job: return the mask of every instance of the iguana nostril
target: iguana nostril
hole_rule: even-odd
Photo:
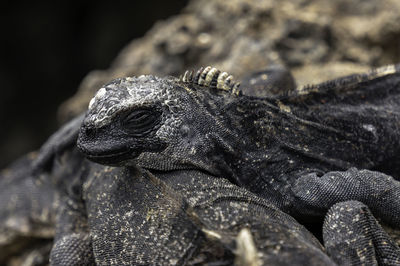
[[[95,134],[95,130],[94,128],[86,127],[84,128],[83,129],[84,134],[86,137],[90,137],[89,138],[94,136]]]

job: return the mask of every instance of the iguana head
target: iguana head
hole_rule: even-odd
[[[211,157],[217,145],[224,145],[222,140],[226,139],[231,133],[226,126],[225,118],[221,113],[221,107],[228,104],[238,95],[237,83],[232,82],[232,77],[213,68],[208,67],[195,72],[186,72],[182,79],[172,77],[160,78],[149,75],[116,79],[105,85],[101,88],[90,102],[88,110],[80,130],[78,141],[78,146],[88,159],[99,163],[113,165],[139,165],[146,168],[158,170],[191,169],[201,169],[212,172],[212,162],[219,161]]]

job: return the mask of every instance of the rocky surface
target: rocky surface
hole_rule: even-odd
[[[92,71],[82,82],[77,93],[60,107],[60,119],[63,121],[84,110],[93,94],[103,83],[120,76],[145,74],[168,75],[179,75],[186,69],[193,69],[199,66],[212,65],[232,73],[239,79],[249,72],[274,64],[282,64],[292,70],[299,85],[318,82],[351,73],[364,71],[371,67],[400,61],[400,2],[396,0],[357,0],[353,1],[339,0],[234,0],[230,1],[218,0],[211,1],[203,0],[192,0],[181,14],[164,21],[159,22],[142,38],[134,40],[122,50],[109,69]]]

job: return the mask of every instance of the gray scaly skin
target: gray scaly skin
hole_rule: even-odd
[[[229,226],[249,227],[261,257],[257,262],[288,264],[312,264],[329,263],[313,237],[290,217],[276,209],[276,205],[287,212],[304,217],[323,216],[330,207],[324,226],[324,243],[330,256],[339,264],[348,263],[396,263],[398,259],[398,248],[382,230],[364,203],[370,207],[376,216],[398,227],[397,181],[382,173],[352,169],[342,172],[327,172],[353,166],[362,166],[388,171],[395,166],[396,134],[398,87],[398,67],[392,66],[363,75],[352,76],[300,90],[286,88],[284,96],[269,91],[254,95],[269,95],[266,99],[241,96],[235,83],[230,83],[228,76],[209,69],[199,72],[201,79],[188,72],[183,81],[171,77],[163,79],[149,76],[121,79],[109,84],[96,95],[81,130],[79,145],[89,159],[102,163],[120,165],[126,168],[112,168],[90,163],[77,154],[72,145],[76,137],[81,118],[77,118],[59,131],[44,145],[34,166],[35,170],[44,168],[49,169],[53,158],[59,157],[49,176],[62,192],[64,204],[57,215],[57,232],[52,254],[52,264],[91,264],[95,261],[100,264],[145,263],[167,264],[172,262],[189,264],[208,261],[232,261],[232,251],[241,252],[232,247],[232,234],[236,236],[240,229],[233,230]],[[177,215],[180,228],[198,228],[200,241],[191,242],[191,235],[182,238],[181,247],[191,250],[186,244],[191,243],[194,251],[173,255],[178,243],[172,241],[161,254],[173,254],[165,262],[150,252],[152,247],[175,236],[171,227],[159,226],[166,224],[172,225]],[[345,151],[349,140],[355,140],[354,150],[361,160],[347,165],[340,160],[324,156],[324,152],[334,154],[330,147]],[[363,138],[367,137],[355,122],[363,122],[352,117],[343,118],[336,112],[338,108],[358,116],[366,115],[369,124],[362,124],[362,128],[375,138],[368,144]],[[296,117],[296,112],[307,110],[305,118],[318,115],[323,103],[327,105],[326,120],[310,121]],[[172,210],[158,210],[162,204],[154,204],[151,197],[173,203],[177,206],[188,206]],[[130,253],[121,248],[121,242],[129,246],[133,241],[146,247]],[[222,176],[269,199],[265,201],[229,183]],[[202,188],[215,188],[217,200],[208,202]],[[214,213],[219,213],[219,217],[230,217],[231,224],[227,226],[218,219],[211,219]],[[342,135],[328,127],[330,122],[337,126],[347,125]],[[152,232],[153,239],[143,234],[134,234],[142,220],[144,233]],[[196,209],[196,199],[205,197],[203,212]],[[330,133],[324,143],[333,145],[318,146],[324,133]],[[153,218],[159,221],[158,231],[148,224]],[[263,88],[257,77],[247,83]],[[267,228],[281,228],[268,233],[267,240],[263,231]],[[217,236],[218,241],[214,245],[210,244],[210,236]],[[136,186],[149,188],[146,190],[126,189]],[[311,253],[300,252],[313,246]],[[258,216],[253,214],[255,209],[264,214]],[[197,187],[201,180],[206,180],[204,186]],[[286,128],[291,122],[294,133]],[[238,200],[238,194],[242,204],[229,203]],[[375,201],[383,193],[382,202]],[[379,100],[370,96],[383,95]],[[141,206],[156,206],[155,210]],[[285,230],[279,226],[285,220]],[[385,103],[389,107],[385,117]],[[270,236],[274,236],[274,241],[267,241]],[[240,247],[241,240],[237,238],[236,243]],[[273,88],[269,84],[265,84],[266,89]],[[288,233],[287,227],[296,230]],[[372,106],[362,106],[362,101]],[[136,209],[133,220],[131,211]],[[220,201],[226,205],[217,207]],[[350,138],[344,142],[340,137]],[[218,73],[210,78],[209,73]],[[244,93],[253,92],[244,88]]]
[[[83,186],[83,192],[95,260],[99,265],[189,265],[211,263],[217,263],[225,265],[232,265],[236,248],[236,239],[241,229],[248,228],[255,243],[255,252],[256,261],[278,265],[283,264],[302,265],[306,263],[312,265],[334,265],[314,236],[290,216],[282,212],[273,205],[243,189],[232,184],[226,180],[208,175],[195,170],[182,170],[154,175],[145,170],[131,167],[107,167],[91,165],[87,179]],[[53,250],[53,254],[67,254],[71,249],[66,242],[63,249]],[[293,262],[293,255],[299,260]]]
[[[328,82],[324,84],[302,88],[273,100],[234,94],[237,87],[221,89],[209,88],[194,77],[187,83],[173,77],[161,78],[150,76],[117,79],[106,85],[93,98],[80,132],[78,147],[91,161],[114,165],[138,165],[147,169],[161,171],[184,169],[196,169],[215,176],[223,177],[273,202],[282,209],[293,214],[303,209],[299,201],[310,206],[302,192],[318,185],[317,180],[327,179],[334,174],[329,171],[345,171],[352,168],[380,170],[397,177],[400,148],[399,134],[400,130],[400,79],[399,66],[388,66],[364,75],[356,75]],[[357,175],[349,171],[335,174],[348,176],[343,182],[336,178],[337,182],[359,183]],[[367,195],[356,195],[349,199],[360,200]],[[307,182],[311,182],[308,188],[303,187]],[[377,199],[368,195],[371,201]]]
[[[19,230],[16,240],[7,240],[7,243],[21,243],[21,236],[33,235],[37,237],[42,236],[49,240],[54,234],[54,217],[57,213],[55,246],[54,244],[51,263],[55,265],[86,265],[94,263],[91,236],[95,239],[94,244],[97,264],[173,264],[178,263],[195,264],[216,261],[231,264],[234,257],[232,253],[239,250],[235,247],[237,234],[244,224],[251,225],[251,231],[256,232],[256,243],[263,243],[268,235],[280,228],[281,233],[268,238],[268,246],[274,246],[258,258],[257,248],[241,256],[244,265],[266,261],[276,264],[291,260],[291,256],[296,253],[301,262],[312,264],[329,263],[329,259],[322,252],[317,240],[293,219],[269,204],[221,179],[208,176],[195,171],[183,172],[169,176],[166,180],[186,191],[186,199],[191,201],[193,209],[189,212],[183,208],[175,208],[171,213],[159,211],[160,201],[156,201],[154,209],[149,209],[152,201],[143,199],[147,197],[156,197],[177,206],[183,205],[178,192],[159,193],[168,186],[160,186],[160,181],[152,182],[142,177],[139,182],[131,182],[131,177],[136,175],[122,173],[117,169],[112,170],[86,161],[72,148],[83,116],[79,116],[58,131],[47,141],[38,154],[23,159],[4,172],[2,198],[5,206],[1,208],[5,221],[0,224],[4,226],[4,236],[10,235],[10,221],[18,221],[12,227]],[[118,218],[116,226],[108,226],[102,222],[98,223],[92,215],[98,211],[106,214],[100,217],[108,223],[114,222],[109,215],[123,213],[128,210],[118,203],[114,205],[115,199],[123,199],[131,206],[135,206],[136,215],[126,217],[126,226]],[[187,217],[178,223],[180,227],[196,232],[195,241],[191,238],[169,230],[168,224],[174,225],[173,216]],[[137,221],[146,222],[153,216],[162,224],[161,231],[152,229],[152,236],[156,241],[148,241],[149,227],[144,225],[140,230],[136,228]],[[26,260],[32,261],[31,257],[35,256],[34,263],[43,263],[47,256],[47,250],[42,250],[37,243]],[[129,249],[120,250],[104,249],[104,245],[118,246],[119,243],[128,241],[128,245],[137,243],[143,249],[130,253]],[[144,184],[149,190],[135,189],[129,194],[120,191],[121,187],[140,186]],[[106,183],[110,173],[115,173],[118,178],[117,185]],[[219,207],[222,210],[213,217],[206,213]],[[160,239],[171,243],[161,245],[166,248],[161,252],[156,246],[160,246]],[[45,224],[36,221],[36,216],[42,217],[41,212],[51,216],[41,218]],[[262,213],[274,216],[266,224]],[[89,230],[88,226],[87,215],[95,221]],[[139,202],[132,201],[132,196],[139,193]],[[189,254],[181,254],[181,249],[191,250]],[[38,225],[47,228],[45,236]],[[257,226],[263,228],[263,234],[257,233]],[[200,188],[211,191],[206,193],[196,190]],[[171,239],[178,239],[182,245],[175,243]],[[95,175],[87,175],[88,168]],[[225,224],[219,221],[220,216],[224,218]],[[233,204],[236,200],[236,207],[224,206]],[[128,229],[132,234],[122,234]],[[82,198],[82,193],[87,206],[88,212]],[[87,180],[82,187],[82,178]],[[120,227],[118,231],[108,229]],[[249,235],[246,239],[245,245],[248,245]],[[45,169],[47,173],[38,175]],[[44,247],[49,248],[47,240]],[[115,213],[106,213],[111,209]],[[281,249],[282,243],[287,248]],[[28,245],[32,242],[22,241]],[[88,186],[91,188],[80,191]],[[98,195],[103,195],[99,201]],[[30,166],[33,158],[35,162]],[[169,232],[165,238],[165,231]],[[241,202],[246,198],[246,203]],[[20,221],[26,221],[26,225]]]
[[[324,237],[335,236],[324,241],[329,244],[331,256],[338,262],[371,260],[380,263],[394,263],[399,261],[398,247],[388,240],[369,211],[386,223],[399,228],[399,215],[400,183],[384,173],[362,169],[380,170],[398,178],[400,117],[400,66],[387,66],[362,75],[354,75],[318,85],[292,90],[273,99],[241,95],[237,84],[232,82],[232,77],[211,68],[202,69],[196,73],[186,72],[183,78],[145,76],[117,79],[101,88],[91,102],[80,132],[78,146],[88,159],[99,163],[129,167],[140,166],[154,173],[191,170],[226,179],[266,199],[280,209],[300,219],[315,219],[323,216],[331,207],[340,213],[328,216],[324,225]],[[366,230],[373,230],[377,235],[365,235],[366,240],[358,245],[348,245],[349,241],[358,243],[357,237],[350,234],[352,228],[357,226]],[[342,217],[347,217],[346,212],[359,214],[359,222],[344,228],[338,228]],[[347,255],[337,256],[334,250],[348,249]],[[348,208],[338,208],[337,203],[343,204]],[[328,217],[340,217],[335,220]]]
[[[216,263],[224,265],[232,265],[235,259],[234,253],[240,251],[238,244],[244,241],[247,248],[249,241],[255,243],[253,251],[237,257],[241,259],[241,265],[260,265],[263,261],[276,265],[287,264],[334,265],[314,236],[290,216],[282,212],[270,203],[235,185],[222,178],[215,177],[196,170],[183,170],[167,172],[159,172],[155,175],[144,169],[135,167],[108,167],[88,161],[75,153],[75,149],[68,149],[61,152],[60,161],[76,170],[64,177],[64,183],[58,182],[58,189],[62,197],[57,219],[57,232],[50,259],[51,265],[91,265],[95,263],[101,265],[201,265],[205,263]],[[55,151],[50,143],[46,143],[41,151],[41,158],[52,158],[46,153]],[[51,179],[57,178],[57,164],[51,169]],[[40,159],[35,165],[47,165]],[[61,132],[54,135],[63,138]],[[249,229],[247,234],[241,230]],[[293,262],[293,255],[298,259]]]

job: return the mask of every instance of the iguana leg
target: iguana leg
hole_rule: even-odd
[[[329,172],[320,177],[313,173],[304,175],[297,179],[292,188],[294,195],[293,203],[295,211],[303,215],[316,216],[323,216],[330,207],[337,203],[345,201],[354,200],[360,201],[368,206],[374,215],[386,223],[396,228],[400,228],[400,182],[383,173],[367,170],[359,170],[352,168],[346,171],[337,171]]]
[[[57,211],[56,224],[56,234],[50,256],[50,265],[94,265],[94,258],[91,240],[88,227],[85,207],[82,198],[82,182],[81,178],[83,169],[82,165],[85,160],[75,147],[77,137],[84,114],[81,114],[67,123],[52,135],[41,148],[36,159],[33,161],[31,173],[36,176],[42,173],[47,173],[48,182],[54,184],[54,188],[60,195],[60,205]]]
[[[91,240],[83,197],[82,188],[82,183],[85,177],[87,164],[85,160],[77,150],[73,147],[65,150],[60,154],[54,149],[55,154],[51,156],[53,158],[48,162],[51,167],[51,171],[48,177],[50,182],[54,185],[54,188],[60,196],[59,205],[56,217],[56,233],[53,246],[50,255],[50,265],[94,265],[94,258]]]
[[[95,265],[94,260],[93,253],[91,247],[91,243],[89,234],[71,234],[63,237],[56,242],[53,247],[50,256],[50,265]]]
[[[336,204],[329,210],[325,218],[323,229],[323,238],[325,247],[330,257],[339,265],[400,265],[400,249],[382,228],[373,216],[367,206],[360,202],[356,201],[348,201]]]
[[[80,214],[78,210],[71,209],[70,207],[65,207],[59,214],[57,224],[57,232],[53,247],[50,254],[50,265],[95,265],[91,239],[89,234],[84,215]]]
[[[375,260],[379,263],[384,262],[392,265],[400,259],[400,251],[394,242],[387,235],[376,221],[369,210],[378,218],[384,222],[396,228],[400,228],[400,182],[383,173],[366,170],[359,170],[352,168],[346,171],[329,172],[320,177],[313,173],[305,175],[297,179],[292,189],[295,196],[293,203],[297,217],[310,217],[323,216],[329,210],[324,226],[323,232],[325,243],[333,258],[338,261],[343,260],[344,265],[345,261],[360,260],[365,259],[366,265]]]

